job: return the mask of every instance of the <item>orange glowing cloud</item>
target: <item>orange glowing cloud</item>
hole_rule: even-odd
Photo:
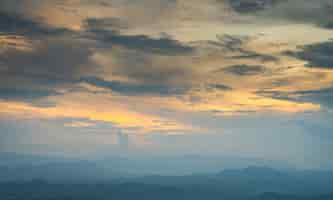
[[[29,104],[11,101],[12,102],[0,101],[0,114],[10,115],[15,117],[22,118],[85,118],[94,121],[108,122],[125,129],[133,129],[140,133],[159,132],[190,131],[191,127],[181,123],[159,117],[129,110],[122,106],[112,103],[105,104],[97,101],[92,104],[67,102],[61,102],[55,107],[44,108],[31,106]],[[87,124],[87,123],[76,122],[71,124],[65,124],[65,126],[76,127],[80,128],[94,125],[91,123]],[[79,97],[84,99],[84,96]]]

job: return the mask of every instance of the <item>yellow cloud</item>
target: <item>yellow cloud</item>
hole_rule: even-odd
[[[7,50],[12,49],[23,51],[30,51],[33,49],[31,41],[22,36],[10,35],[1,35],[1,31],[0,33],[0,53]]]
[[[73,122],[64,124],[65,127],[79,128],[83,128],[96,126],[96,124],[95,123],[87,122],[79,121],[75,121]]]
[[[249,114],[254,112],[258,113],[262,112],[293,113],[303,112],[310,111],[318,111],[322,108],[319,104],[295,102],[286,100],[271,99],[273,98],[259,96],[249,92],[241,91],[229,91],[231,92],[215,93],[207,93],[205,92],[193,94],[187,96],[182,99],[176,98],[169,98],[153,97],[149,100],[151,105],[158,106],[171,109],[178,111],[194,112],[212,112],[216,113],[220,115]],[[198,99],[195,103],[190,99],[194,97]]]
[[[105,100],[100,100],[88,95],[80,94],[82,95],[76,95],[70,100],[58,100],[57,106],[45,108],[35,107],[25,103],[10,101],[0,101],[0,114],[5,114],[20,118],[83,118],[95,121],[109,122],[121,128],[128,129],[133,129],[138,133],[161,132],[168,132],[181,131],[186,132],[192,130],[192,127],[175,121],[152,115],[129,110],[127,107],[116,102],[112,102]],[[93,124],[89,124],[78,122],[70,124],[66,124],[72,127],[85,127]]]

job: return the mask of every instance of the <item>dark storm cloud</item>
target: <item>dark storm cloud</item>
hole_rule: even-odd
[[[115,30],[124,29],[128,28],[128,27],[127,23],[118,18],[90,18],[85,20],[85,25],[86,29],[91,30],[99,30],[108,29]]]
[[[112,19],[88,19],[86,23],[87,27],[86,26],[87,32],[92,33],[92,38],[100,42],[101,45],[105,47],[109,47],[113,45],[118,45],[130,49],[148,52],[148,53],[152,53],[168,55],[172,55],[187,54],[193,52],[193,48],[185,45],[176,40],[168,38],[152,38],[148,36],[144,35],[125,35],[121,34],[117,31],[122,24],[119,20],[111,18]]]
[[[333,87],[328,87],[330,88],[327,88],[316,90],[301,91],[296,93],[296,94],[301,96],[302,99],[320,103],[321,104],[328,107],[333,108]]]
[[[281,19],[296,23],[305,23],[314,24],[323,28],[331,29],[333,21],[333,1],[329,0],[315,0],[317,1],[309,0],[229,0],[230,7],[235,11],[241,14],[254,15],[262,18],[263,19],[272,19],[281,20]]]
[[[122,29],[126,29],[126,23],[120,19],[116,18],[90,18],[85,21],[85,30],[84,37],[95,41],[97,49],[104,49],[108,50],[112,49],[115,51],[109,55],[115,57],[115,66],[112,67],[112,74],[125,77],[131,80],[141,83],[141,86],[129,85],[125,83],[112,83],[112,87],[107,86],[113,90],[124,93],[137,95],[141,94],[153,93],[162,95],[180,93],[191,85],[187,83],[191,78],[192,74],[191,70],[182,65],[177,62],[179,56],[188,56],[189,60],[195,51],[194,47],[189,46],[178,41],[167,37],[155,38],[145,35],[126,35],[121,32]],[[166,62],[166,60],[160,61],[161,55],[164,58],[169,58],[172,62]],[[179,89],[172,89],[169,85],[178,85]]]
[[[292,95],[295,93],[291,93],[279,91],[259,90],[261,91],[257,91],[256,94],[260,96],[267,97],[280,100],[297,101],[301,101]]]
[[[262,62],[277,62],[280,60],[276,57],[271,55],[258,53],[254,51],[246,49],[244,46],[253,38],[247,36],[235,35],[224,34],[224,35],[217,36],[218,41],[217,45],[224,48],[228,53],[235,53],[237,54],[226,58],[239,60],[240,59],[253,59],[258,60]]]
[[[173,87],[171,86],[165,85],[143,84],[133,83],[129,83],[117,81],[107,81],[99,78],[93,77],[86,77],[81,79],[82,82],[84,82],[88,83],[97,87],[109,89],[116,92],[126,95],[143,95],[148,94],[169,95],[173,95],[182,94],[188,90],[188,88]]]
[[[64,83],[72,80],[76,73],[80,71],[81,64],[86,62],[91,52],[84,46],[71,40],[72,32],[66,29],[52,27],[15,13],[0,12],[0,33],[5,38],[9,38],[15,41],[18,37],[22,37],[32,43],[31,50],[24,51],[17,49],[20,44],[10,43],[10,48],[4,49],[0,55],[0,64],[3,69],[0,72],[0,98],[9,99],[23,99],[28,100],[35,99],[57,93],[53,91],[52,86]],[[4,5],[13,5],[8,3]]]
[[[300,47],[300,51],[291,51],[285,52],[285,54],[291,56],[304,60],[308,62],[307,66],[310,67],[324,68],[333,69],[333,40],[329,41],[318,43],[307,45]]]
[[[47,40],[44,40],[42,44],[38,44],[32,51],[19,51],[14,49],[3,52],[0,56],[1,63],[8,68],[0,73],[4,75],[25,78],[30,78],[44,84],[53,84],[59,82],[64,82],[72,80],[83,71],[82,66],[88,63],[88,59],[92,52],[83,44],[77,43],[69,39],[62,40],[58,39],[51,39]]]
[[[299,91],[291,92],[271,91],[258,91],[257,94],[262,96],[269,97],[276,99],[286,100],[298,102],[309,102],[321,104],[322,106],[330,108],[333,108],[333,87],[327,87],[329,88],[324,88],[316,90],[311,90]]]
[[[253,51],[245,50],[244,49],[239,53],[241,53],[240,55],[232,56],[230,58],[239,60],[240,59],[254,59],[258,60],[262,62],[277,62],[280,60],[277,57],[270,55],[258,53]]]
[[[257,12],[262,10],[271,8],[273,6],[278,3],[287,0],[229,0],[229,3],[234,10],[240,13],[246,13]]]
[[[116,75],[123,76],[135,81],[140,82],[152,84],[169,84],[175,82],[180,82],[184,83],[192,79],[192,71],[181,64],[180,64],[175,60],[172,62],[168,63],[156,61],[154,56],[145,54],[140,52],[125,52],[117,55],[118,62],[118,66],[112,71]]]
[[[84,36],[96,41],[97,49],[103,51],[109,52],[110,60],[113,60],[110,70],[111,70],[113,75],[118,76],[125,77],[136,82],[146,85],[150,84],[150,91],[157,86],[155,85],[166,87],[166,85],[178,85],[182,88],[187,88],[192,83],[189,83],[193,77],[193,70],[180,61],[185,55],[187,59],[191,59],[193,48],[186,46],[175,40],[164,38],[155,39],[144,35],[123,35],[116,31],[113,31],[111,25],[111,31],[108,27],[96,29],[87,28],[87,35]],[[161,88],[162,93],[169,93],[164,90],[170,90]],[[114,50],[111,52],[108,50]]]
[[[123,46],[129,49],[132,49],[144,51],[151,53],[155,53],[169,55],[177,55],[185,53],[189,53],[193,51],[192,47],[185,46],[174,40],[166,38],[161,38],[157,39],[151,38],[145,35],[139,35],[131,36],[121,35],[114,32],[100,31],[94,30],[94,34],[95,33],[99,41],[103,42],[104,44],[117,45]]]
[[[75,81],[84,73],[89,70],[88,64],[91,51],[83,44],[74,42],[73,40],[63,39],[45,39],[42,43],[37,45],[32,50],[26,51],[22,51],[15,49],[10,49],[5,51],[0,54],[0,64],[3,68],[0,72],[0,98],[5,99],[14,99],[28,101],[46,96],[57,94],[56,88]]]
[[[333,29],[333,21],[329,22],[325,22],[321,24],[318,24],[322,27],[328,29]]]
[[[0,99],[11,100],[21,100],[23,99],[27,101],[32,101],[36,99],[51,95],[55,95],[59,94],[54,91],[45,89],[33,89],[15,88],[0,88]]]
[[[220,70],[236,75],[243,76],[256,75],[264,73],[266,70],[264,66],[258,65],[249,65],[244,64],[240,65],[234,65],[224,68]]]
[[[85,79],[84,81],[97,86],[106,88],[129,95],[150,94],[157,94],[164,95],[181,93],[188,87],[183,85],[178,88],[172,88],[166,83],[175,78],[185,76],[185,70],[180,68],[154,63],[154,54],[159,54],[171,56],[181,54],[189,53],[194,50],[190,47],[186,46],[175,40],[164,38],[155,39],[144,35],[137,35],[133,36],[121,35],[117,30],[127,27],[118,18],[89,19],[86,22],[86,30],[81,32],[75,32],[64,29],[50,27],[19,15],[11,15],[2,13],[0,20],[1,33],[11,37],[22,36],[36,43],[31,51],[21,51],[14,48],[8,49],[0,54],[0,65],[5,69],[0,71],[0,98],[5,99],[13,99],[31,102],[35,100],[46,96],[59,94],[56,91],[58,86],[74,84],[82,81],[81,75],[86,74],[90,71],[89,66],[93,68],[98,66],[89,59],[93,53],[91,49],[96,48],[100,48],[111,49],[115,46],[120,46],[126,49],[125,53],[118,56],[120,66],[115,70],[116,74],[143,82],[142,86],[118,82],[108,82],[101,79]]]
[[[70,33],[70,31],[66,29],[58,28],[54,28],[38,22],[23,17],[23,16],[15,14],[11,14],[3,12],[0,11],[0,33],[5,34],[11,34],[28,36],[33,37],[49,35],[61,35],[66,33]]]
[[[224,34],[222,35],[218,35],[217,37],[218,41],[219,42],[214,44],[217,45],[218,45],[223,47],[228,50],[232,52],[237,51],[243,51],[242,46],[251,39],[249,38],[251,37],[235,35]]]
[[[13,42],[7,45],[10,48],[5,48],[1,47],[0,62],[0,99],[14,99],[42,105],[46,102],[34,102],[39,99],[51,95],[57,95],[56,88],[65,84],[69,84],[74,82],[79,78],[81,74],[88,70],[89,58],[92,54],[88,45],[78,39],[79,34],[66,29],[52,27],[13,12],[13,13],[2,11],[0,14],[0,35],[6,39],[10,38]],[[16,39],[20,39],[27,40],[31,45],[31,49],[27,50],[23,50],[19,49],[21,44],[15,44]],[[7,2],[7,6],[14,5]]]
[[[211,89],[215,89],[225,91],[229,91],[233,89],[229,86],[222,84],[207,84],[206,89],[210,90]]]

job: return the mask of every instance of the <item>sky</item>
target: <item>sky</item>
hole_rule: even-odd
[[[0,152],[12,152],[28,154],[57,155],[82,158],[112,156],[181,156],[188,155],[245,157],[285,162],[299,168],[333,168],[333,76],[333,1],[327,0],[123,0],[0,0]]]

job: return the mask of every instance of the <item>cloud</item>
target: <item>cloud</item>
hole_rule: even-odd
[[[241,14],[257,16],[257,20],[267,20],[267,19],[280,21],[283,20],[293,23],[301,23],[314,24],[321,27],[330,29],[332,24],[333,12],[333,2],[330,0],[319,0],[315,1],[305,0],[229,0],[230,5],[233,10]]]
[[[206,89],[215,89],[223,91],[229,91],[233,89],[229,86],[222,84],[208,84]]]
[[[88,71],[91,64],[89,60],[92,52],[88,44],[77,39],[74,35],[78,36],[79,34],[64,28],[56,28],[34,20],[24,15],[13,12],[6,12],[6,10],[0,12],[0,40],[2,44],[0,54],[0,99],[11,99],[20,100],[33,103],[37,99],[48,96],[59,94],[57,88],[74,82],[83,74]],[[18,5],[6,2],[2,2],[7,8]]]
[[[189,132],[193,130],[192,126],[170,119],[151,114],[140,112],[130,109],[128,105],[124,105],[124,102],[111,101],[107,98],[102,98],[96,95],[80,93],[74,94],[66,94],[68,96],[56,97],[58,104],[52,107],[37,107],[24,103],[12,101],[8,102],[0,101],[0,116],[15,117],[19,119],[57,119],[61,118],[84,119],[94,122],[101,122],[110,123],[117,127],[121,128],[128,131],[134,130],[136,134],[158,132],[163,131],[170,132],[179,132],[177,131]],[[82,101],[83,98],[86,101]]]
[[[117,81],[107,81],[99,78],[93,77],[85,77],[80,80],[82,81],[95,86],[98,87],[109,89],[116,92],[126,95],[143,95],[148,94],[163,95],[161,96],[168,95],[174,95],[181,94],[185,93],[185,91],[189,90],[186,88],[181,88],[171,87],[167,85],[146,84],[130,83],[123,82]]]
[[[261,96],[271,97],[275,99],[285,100],[297,102],[308,102],[317,103],[321,105],[322,106],[329,108],[333,108],[333,87],[329,87],[325,88],[310,90],[303,90],[290,92],[278,91],[260,91],[256,93]]]
[[[55,91],[50,90],[46,89],[36,89],[12,88],[0,88],[0,99],[11,100],[20,100],[24,99],[26,101],[33,101],[40,98],[47,96],[53,95],[57,95],[60,94]]]
[[[229,3],[232,8],[236,11],[240,13],[247,13],[256,12],[271,8],[276,4],[287,0],[229,0]]]
[[[330,88],[324,88],[316,90],[311,90],[296,92],[296,95],[299,95],[301,99],[307,100],[309,101],[316,102],[328,107],[333,108],[333,87],[328,87]]]
[[[97,125],[94,123],[83,121],[72,121],[72,122],[64,124],[65,127],[76,128],[84,128],[93,127]]]
[[[114,17],[110,17],[108,18],[89,18],[85,20],[85,28],[89,30],[99,30],[108,29],[115,30],[124,29],[128,28],[128,27],[127,23],[123,21],[119,18]]]
[[[238,59],[258,60],[262,62],[278,62],[279,60],[278,58],[272,55],[259,53],[255,51],[251,50],[246,47],[247,44],[254,39],[254,38],[247,36],[239,35],[235,35],[223,34],[225,35],[221,35],[217,36],[218,41],[213,44],[224,48],[227,52],[228,53],[233,53],[235,54],[225,58],[229,59],[240,60]]]
[[[328,21],[330,22],[325,22],[319,25],[322,27],[328,29],[333,29],[333,21]]]
[[[218,71],[222,71],[233,74],[233,75],[244,76],[256,75],[264,73],[266,70],[264,66],[258,65],[250,65],[243,64],[239,65],[234,65],[224,68]]]
[[[146,52],[167,55],[171,55],[188,54],[193,52],[193,48],[180,43],[181,42],[168,38],[152,38],[148,36],[144,35],[121,35],[118,31],[114,30],[106,30],[111,24],[111,28],[119,26],[118,22],[113,19],[88,19],[86,25],[87,32],[92,33],[92,38],[99,42],[102,48],[103,47],[109,48],[113,45],[118,45],[130,49],[142,51]]]
[[[57,94],[56,89],[65,85],[73,83],[82,75],[91,71],[89,57],[93,54],[87,46],[69,38],[46,38],[41,42],[37,42],[32,45],[32,49],[28,51],[23,51],[16,49],[10,49],[6,50],[0,54],[0,61],[2,68],[0,72],[0,98],[9,99],[19,99],[27,101],[45,96]]]
[[[24,16],[16,14],[11,14],[3,12],[0,12],[0,33],[12,34],[17,35],[22,35],[26,36],[35,37],[55,35],[62,35],[66,33],[70,33],[70,30],[63,28],[58,28],[52,27],[42,23],[26,18]]]
[[[279,61],[278,58],[275,57],[271,55],[263,54],[258,53],[253,51],[244,50],[240,52],[242,54],[230,57],[232,59],[257,59],[261,61],[262,62],[277,62]]]
[[[104,73],[99,76],[97,76],[105,80],[120,80],[127,89],[134,89],[134,84],[141,85],[148,91],[158,94],[156,90],[159,88],[163,90],[160,94],[165,93],[163,94],[170,93],[167,91],[181,91],[191,86],[197,74],[193,71],[191,63],[191,56],[160,55],[139,50],[134,50],[118,46],[114,46],[110,49],[98,49],[95,58],[96,62],[103,67]],[[132,82],[125,86],[124,82]],[[113,83],[113,89],[115,89],[115,83]],[[144,91],[137,88],[142,92]],[[175,89],[169,89],[171,88],[177,88]]]
[[[323,42],[307,45],[300,47],[300,51],[288,51],[284,53],[286,54],[306,61],[309,63],[305,66],[317,68],[329,68],[327,69],[333,68],[333,41],[326,41],[324,42]]]
[[[43,16],[39,19],[33,17],[41,12],[37,11],[30,16],[26,11],[24,15],[14,14],[4,14],[2,28],[4,33],[21,37],[29,43],[29,50],[23,50],[12,48],[7,49],[0,54],[0,94],[2,99],[28,102],[32,105],[45,107],[56,106],[57,102],[50,102],[36,101],[42,98],[50,99],[55,95],[64,95],[73,92],[72,88],[85,84],[102,89],[106,98],[110,95],[123,96],[146,102],[145,96],[161,97],[158,102],[162,99],[172,102],[173,98],[178,98],[177,106],[167,108],[170,110],[190,106],[186,111],[203,111],[216,110],[230,113],[234,112],[265,111],[270,109],[294,112],[317,108],[317,105],[303,104],[295,109],[295,102],[279,101],[268,98],[261,98],[251,92],[260,87],[266,87],[268,77],[251,77],[251,75],[262,75],[268,69],[279,64],[280,58],[275,49],[266,51],[272,45],[267,44],[261,45],[268,37],[258,38],[258,35],[247,35],[246,30],[239,35],[235,35],[235,30],[228,29],[228,24],[217,38],[209,38],[203,41],[193,41],[190,35],[188,40],[183,40],[178,37],[179,31],[188,33],[187,28],[199,30],[193,24],[214,26],[223,22],[216,22],[214,17],[203,20],[194,17],[192,12],[197,9],[203,12],[216,10],[216,0],[211,0],[204,3],[197,1],[190,3],[183,1],[170,1],[166,10],[171,12],[174,7],[178,10],[174,12],[182,15],[171,17],[178,22],[170,26],[165,20],[160,23],[165,25],[166,34],[161,34],[159,29],[151,24],[148,16],[159,16],[158,12],[153,11],[146,15],[147,8],[150,3],[164,11],[164,1],[146,0],[129,4],[127,0],[117,0],[112,3],[104,4],[100,2],[64,1],[57,1],[58,9],[65,12],[67,17],[69,13],[66,9],[74,5],[79,5],[77,12],[91,7],[89,14],[83,13],[79,18],[79,29],[56,28],[60,25],[50,26],[61,14],[52,12],[52,19],[44,15],[52,10],[53,1],[43,1]],[[246,8],[257,14],[282,4],[271,1],[258,1],[253,4],[243,2],[238,5],[242,7],[239,11]],[[101,5],[106,6],[114,12],[100,14],[96,12]],[[137,22],[132,16],[127,18],[126,14],[133,16],[141,16]],[[218,69],[223,73],[213,74]],[[205,5],[202,10],[197,5]],[[180,30],[180,25],[184,25],[184,30]],[[203,34],[200,38],[204,38],[208,35]],[[72,21],[73,16],[67,19]]]

